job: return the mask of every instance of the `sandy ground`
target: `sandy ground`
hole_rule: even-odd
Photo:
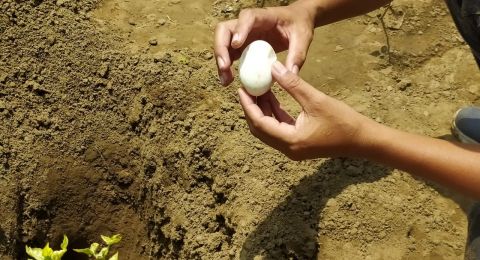
[[[214,26],[218,21],[234,17],[242,7],[255,6],[256,2],[225,0],[138,0],[22,1],[4,0],[0,5],[0,176],[0,259],[25,259],[24,244],[42,246],[47,240],[57,247],[64,233],[70,237],[72,247],[84,247],[103,234],[121,233],[125,238],[118,247],[121,259],[463,259],[469,200],[434,184],[413,177],[408,174],[366,161],[341,158],[294,162],[256,140],[249,133],[236,95],[237,81],[229,88],[219,87],[211,46]],[[387,53],[385,35],[376,12],[317,29],[307,62],[301,72],[302,77],[322,91],[344,101],[362,113],[395,128],[439,138],[450,138],[449,125],[453,112],[461,106],[480,103],[480,74],[467,47],[457,32],[442,1],[397,0],[385,19],[391,44],[390,61]],[[289,111],[299,111],[298,106],[278,88],[273,88]],[[65,259],[83,259],[70,252]],[[266,1],[266,5],[280,4],[275,1]]]

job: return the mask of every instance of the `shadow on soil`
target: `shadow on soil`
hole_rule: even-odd
[[[319,251],[317,240],[318,232],[318,223],[321,212],[329,198],[335,197],[350,185],[360,183],[373,182],[386,176],[390,173],[391,169],[365,161],[339,158],[325,161],[316,173],[301,180],[299,185],[293,188],[286,200],[277,206],[271,213],[248,237],[241,250],[240,259],[252,259],[258,255],[263,255],[265,259],[315,259]]]
[[[324,162],[316,173],[304,178],[291,192],[284,202],[278,205],[271,213],[248,237],[241,250],[240,259],[252,259],[258,255],[263,255],[265,259],[316,259],[319,252],[317,237],[319,232],[318,225],[320,214],[328,199],[335,197],[350,185],[360,183],[373,182],[386,176],[390,173],[391,169],[367,161],[346,159],[331,159]],[[474,201],[457,192],[432,182],[420,179],[443,196],[450,199],[459,205],[466,214]],[[456,140],[452,135],[438,137],[450,141]]]

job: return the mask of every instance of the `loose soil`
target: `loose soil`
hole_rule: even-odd
[[[70,237],[71,248],[85,247],[101,235],[122,234],[124,239],[118,247],[121,259],[463,259],[469,200],[434,184],[414,178],[408,174],[366,161],[341,158],[294,162],[250,136],[236,95],[237,81],[229,88],[219,87],[211,45],[214,26],[218,21],[235,17],[241,8],[258,5],[279,5],[286,1],[182,0],[77,0],[3,0],[0,6],[0,183],[0,259],[25,259],[24,245],[42,246],[48,241],[57,248],[64,233]],[[385,35],[376,12],[318,29],[301,76],[320,90],[349,104],[362,113],[393,127],[434,137],[449,138],[449,124],[453,112],[461,106],[480,103],[480,74],[468,49],[456,30],[442,1],[397,0],[385,19],[392,52],[387,54]],[[295,102],[278,88],[273,87],[282,102],[292,113],[299,110]],[[69,253],[65,259],[83,259],[78,255]]]

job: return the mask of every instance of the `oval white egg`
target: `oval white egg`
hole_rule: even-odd
[[[248,93],[253,96],[260,96],[266,93],[271,87],[273,83],[272,81],[271,68],[273,64],[277,59],[276,53],[270,44],[265,41],[258,40],[251,43],[243,52],[239,62],[239,76],[241,82]]]

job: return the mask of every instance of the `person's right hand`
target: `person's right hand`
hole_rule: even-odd
[[[266,144],[280,151],[291,159],[296,160],[331,157],[363,157],[374,149],[370,145],[377,136],[379,124],[357,112],[352,108],[344,103],[321,92],[287,69],[284,65],[277,61],[272,67],[272,75],[282,89],[286,90],[302,107],[302,111],[297,118],[291,117],[282,107],[272,92],[268,92],[264,95],[259,97],[250,96],[243,88],[239,89],[240,101],[250,130],[252,134]]]
[[[238,19],[222,22],[217,25],[215,33],[215,42],[214,47],[220,81],[222,85],[227,86],[233,81],[233,74],[231,68],[232,62],[240,57],[243,50],[247,45],[256,40],[263,40],[269,42],[276,52],[288,50],[286,65],[288,69],[296,74],[302,66],[305,60],[308,49],[312,40],[313,35],[315,15],[312,9],[305,6],[305,1],[302,3],[297,2],[285,7],[281,7],[250,9],[242,10]]]

